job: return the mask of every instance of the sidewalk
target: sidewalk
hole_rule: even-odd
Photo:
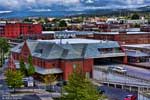
[[[26,91],[31,92],[31,94],[35,94],[42,100],[54,100],[51,98],[55,97],[53,98],[59,97],[62,95],[59,93],[51,93],[47,91],[40,89],[19,89],[21,90],[18,89],[16,90],[21,92]]]
[[[61,97],[61,94],[59,93],[51,93],[47,91],[39,89],[35,92],[37,93],[35,94],[39,96],[41,100],[54,100],[51,98]]]

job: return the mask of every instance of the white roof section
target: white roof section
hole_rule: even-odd
[[[129,35],[132,34],[138,34],[136,35],[141,34],[150,34],[150,32],[146,32],[136,31],[133,29],[132,31],[128,31],[125,33]],[[103,34],[108,35],[106,34],[111,35],[113,35],[122,34],[118,32],[95,32],[95,34]],[[134,31],[133,32],[133,30],[134,30]]]
[[[69,30],[66,30],[62,31],[42,31],[42,34],[71,34],[82,35],[93,34],[95,32],[93,31],[83,31]]]
[[[127,32],[127,34],[148,34],[149,33],[150,35],[150,32],[140,32],[142,31],[138,32],[139,31],[135,32]]]
[[[55,34],[55,31],[42,31],[42,34]]]
[[[140,28],[130,28],[126,29],[126,31],[131,32],[140,32]]]
[[[118,32],[95,32],[95,34],[107,34],[110,35],[108,34],[115,35],[120,33]]]
[[[64,72],[59,68],[52,68],[48,69],[40,67],[37,67],[36,65],[35,70],[38,74],[46,75],[49,74],[59,74]]]
[[[150,56],[146,53],[136,50],[126,50],[126,52],[127,56],[134,57],[148,57]]]
[[[106,40],[108,41],[100,40],[86,39],[75,38],[73,39],[60,39],[46,40],[39,40],[37,41],[44,42],[50,42],[58,44],[62,43],[60,44],[84,44],[97,43],[112,43],[116,41],[110,41]]]
[[[124,47],[128,47],[141,48],[150,48],[150,44],[135,44],[133,45],[123,45]]]

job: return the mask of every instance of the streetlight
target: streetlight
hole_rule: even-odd
[[[61,77],[60,81],[60,85],[61,91],[61,97],[63,93],[63,79]]]

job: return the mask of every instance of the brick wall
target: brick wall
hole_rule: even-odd
[[[88,72],[91,78],[92,76],[93,59],[82,59],[66,60],[57,59],[49,60],[42,59],[40,58],[32,57],[33,59],[33,64],[36,66],[42,67],[46,69],[52,68],[56,68],[57,67],[63,70],[63,78],[64,80],[68,80],[69,75],[72,73],[75,68],[81,68],[84,73],[87,73]],[[18,61],[22,58],[25,62],[29,62],[27,61],[29,54],[30,56],[30,51],[26,42],[25,42],[20,53],[18,53],[12,52],[12,58],[13,56],[14,60],[18,60]]]
[[[108,39],[106,40],[109,40],[117,41],[123,44],[149,44],[150,42],[150,33],[146,33],[148,34],[117,34],[113,35],[109,34],[94,34],[94,39],[104,40]]]
[[[69,75],[73,72],[75,65],[78,69],[78,67],[81,67],[84,73],[89,72],[91,75],[92,78],[92,71],[93,63],[93,59],[85,59],[83,60],[69,60],[65,61],[67,60],[62,60],[61,63],[61,68],[63,69],[64,73],[63,74],[63,78],[66,80],[68,80]]]
[[[1,29],[0,30],[2,34],[1,36],[9,38],[16,38],[22,36],[20,35],[35,34],[41,34],[42,32],[42,26],[39,24],[34,24],[20,23],[7,23],[6,25],[0,26]]]

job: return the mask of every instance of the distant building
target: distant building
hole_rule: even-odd
[[[42,26],[39,24],[24,23],[6,23],[4,24],[0,24],[0,36],[8,38],[16,38],[27,35],[41,34],[42,32]]]
[[[140,31],[146,32],[150,32],[150,25],[148,24],[144,24],[146,25],[141,25],[140,29],[142,30]]]
[[[132,45],[123,45],[123,49],[124,48],[128,59],[128,63],[131,64],[132,64],[136,66],[141,67],[150,68],[149,61],[150,63],[150,44],[136,44]]]
[[[144,19],[140,19],[136,20],[127,20],[127,23],[130,24],[144,24],[148,23],[148,20]]]
[[[106,23],[111,24],[118,24],[119,22],[120,21],[116,18],[108,18],[106,22]]]
[[[95,32],[91,31],[77,31],[71,30],[73,31],[69,30],[66,30],[62,31],[42,31],[42,34],[27,35],[23,37],[25,40],[28,39],[34,39],[32,40],[40,39],[45,40],[54,39],[58,39],[63,38],[61,39],[75,38],[91,38],[92,40],[93,36],[93,33]]]
[[[94,37],[95,39],[106,40],[118,41],[120,44],[149,44],[150,42],[150,32],[146,32],[134,31],[129,31],[131,32],[124,30],[119,31],[121,32],[96,32],[94,33]]]
[[[54,36],[55,39],[60,39],[60,38],[64,39],[71,38],[93,38],[93,33],[95,32],[91,31],[70,31],[66,30],[64,31],[55,31]]]
[[[61,79],[68,80],[68,76],[72,73],[74,68],[79,67],[81,67],[82,71],[86,74],[87,77],[92,77],[93,65],[98,62],[104,60],[117,61],[126,63],[126,59],[125,54],[123,50],[117,42],[113,41],[89,40],[91,39],[57,39],[53,40],[29,40],[24,42],[13,48],[11,51],[12,56],[10,58],[9,62],[13,64],[7,64],[9,65],[15,65],[15,69],[19,68],[19,61],[20,59],[24,59],[25,63],[27,63],[27,59],[30,54],[33,58],[33,63],[35,67],[37,75],[37,77],[40,75],[44,76],[49,74],[53,74],[58,76],[58,79]],[[14,68],[14,66],[13,67],[9,66],[10,68]]]

